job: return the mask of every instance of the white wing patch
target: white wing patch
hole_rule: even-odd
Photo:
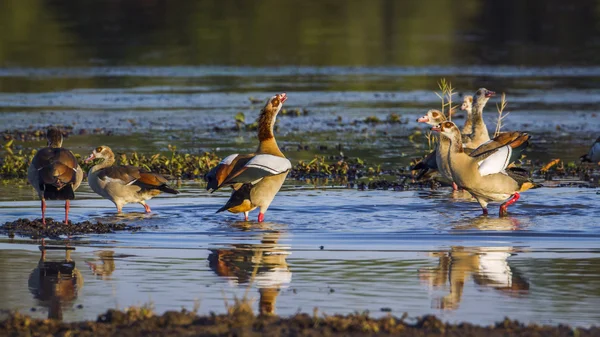
[[[120,179],[112,178],[108,177],[110,176],[105,176],[102,180],[106,182],[107,183],[117,183],[125,185],[129,185],[136,181],[135,180],[128,184],[126,184],[126,182]]]
[[[233,154],[224,158],[220,163],[220,164],[229,165],[233,162],[233,160],[239,155],[237,154]]]
[[[286,158],[272,155],[264,154],[260,154],[251,159],[245,166],[249,168],[256,168],[261,169],[270,173],[274,175],[283,173],[291,169],[291,162]]]
[[[505,168],[509,165],[509,161],[512,153],[512,148],[509,146],[505,146],[500,148],[494,153],[478,163],[479,167],[478,170],[482,177],[484,176],[503,172]]]

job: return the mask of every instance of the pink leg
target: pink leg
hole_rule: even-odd
[[[144,208],[145,208],[145,212],[147,213],[151,213],[151,209],[149,205],[145,204],[143,204]]]
[[[485,208],[483,210],[483,215],[487,216],[488,214],[488,210],[489,209]]]
[[[258,222],[263,222],[264,220],[264,215],[263,213],[259,213],[258,218]]]
[[[508,206],[512,205],[513,204],[520,199],[520,195],[517,191],[512,197],[512,198],[507,201],[500,206],[499,216],[507,216],[508,214],[507,210]]]
[[[248,221],[248,212],[244,212],[244,215],[245,221]]]
[[[454,191],[458,191],[458,187],[456,183],[454,182],[452,182],[452,186]]]
[[[66,200],[65,203],[65,224],[68,224],[68,215],[70,207],[70,200]]]
[[[41,202],[42,219],[42,222],[44,226],[44,229],[46,224],[45,218],[46,204],[44,199],[42,199]]]

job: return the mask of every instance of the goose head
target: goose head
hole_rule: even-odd
[[[90,155],[85,161],[85,163],[88,163],[97,158],[100,158],[106,160],[114,159],[114,155],[111,149],[107,146],[100,146],[96,148],[95,148]]]
[[[277,115],[281,109],[284,103],[287,99],[287,93],[282,93],[273,96],[268,99],[264,107],[261,111],[258,122],[259,126],[258,134],[260,142],[261,141],[269,139],[274,138],[273,133],[274,127],[276,120]]]
[[[435,126],[447,120],[443,113],[438,110],[435,109],[431,109],[423,116],[417,119],[417,122],[422,123],[426,123],[432,126]]]
[[[460,138],[460,131],[457,126],[453,122],[447,121],[444,122],[439,124],[438,125],[431,128],[432,131],[440,132],[440,134],[450,139],[453,139],[457,137]]]
[[[485,105],[489,99],[495,95],[495,92],[487,89],[485,88],[482,88],[478,89],[475,95],[477,102],[477,104],[481,105]]]
[[[472,109],[473,101],[473,96],[469,95],[466,95],[461,106],[461,110],[465,111],[469,111]]]
[[[47,131],[46,138],[47,136],[47,146],[50,147],[58,148],[62,147],[63,137],[62,132],[58,130],[58,129],[54,127],[50,127]]]

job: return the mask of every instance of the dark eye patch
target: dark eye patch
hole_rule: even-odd
[[[96,152],[102,152],[103,148],[102,147],[98,147],[94,150],[96,150]]]
[[[276,107],[277,106],[280,104],[280,100],[278,98],[274,98],[271,102],[272,106]]]

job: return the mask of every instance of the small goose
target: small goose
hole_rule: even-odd
[[[496,93],[485,88],[480,88],[476,93],[476,102],[472,109],[472,115],[471,119],[472,127],[472,133],[469,135],[464,135],[462,139],[465,147],[473,149],[490,140],[488,129],[483,119],[483,110],[489,99],[495,95]]]
[[[167,180],[162,176],[134,166],[112,166],[115,162],[114,154],[110,148],[106,146],[101,146],[94,149],[92,153],[85,161],[87,163],[99,157],[104,160],[91,168],[88,174],[88,181],[89,185],[94,192],[107,199],[113,202],[117,208],[118,213],[122,213],[122,208],[125,204],[132,203],[138,203],[144,206],[146,213],[151,213],[151,208],[144,202],[163,192],[174,194],[180,193],[167,185]]]
[[[596,164],[600,163],[600,138],[599,136],[591,147],[588,153],[580,157],[580,161],[583,162],[590,162]]]
[[[465,95],[467,96],[464,96],[463,104],[461,106],[461,110],[466,111],[467,115],[464,125],[462,129],[462,134],[465,135],[471,134],[473,132],[472,115],[473,100],[473,96],[469,95]]]
[[[64,222],[68,224],[68,215],[70,207],[70,200],[75,198],[74,192],[79,186],[83,178],[83,171],[79,166],[76,158],[69,150],[62,148],[63,136],[61,132],[55,128],[49,128],[47,131],[47,146],[37,152],[28,168],[28,180],[38,194],[41,200],[42,222],[44,226],[46,225],[45,216],[46,204],[45,200],[65,200],[65,218]]]
[[[528,145],[528,141],[530,137],[527,133],[513,132],[504,133],[476,149],[468,155],[464,151],[462,144],[460,130],[453,122],[444,122],[432,129],[450,140],[449,158],[452,177],[458,186],[465,189],[475,197],[481,206],[484,215],[488,214],[487,206],[490,201],[502,201],[509,199],[500,206],[500,216],[507,216],[507,207],[519,200],[520,193],[536,186],[528,177],[528,172],[519,168],[507,168],[510,163],[517,159]]]
[[[204,177],[207,182],[207,190],[213,192],[224,185],[231,185],[233,189],[232,195],[226,204],[216,212],[228,211],[234,213],[243,212],[246,222],[248,218],[248,213],[254,209],[259,208],[258,222],[263,222],[265,214],[275,196],[280,189],[291,167],[291,163],[280,150],[276,142],[273,131],[277,115],[287,98],[287,94],[283,93],[271,97],[261,111],[258,124],[258,133],[259,145],[255,153],[243,155],[233,154],[225,158]]]

